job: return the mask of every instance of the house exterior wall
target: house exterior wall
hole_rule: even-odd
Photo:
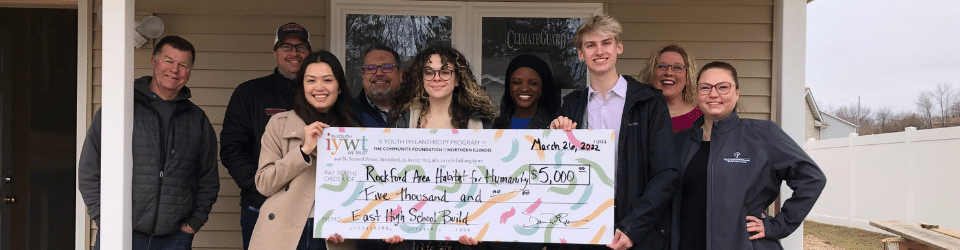
[[[705,3],[704,1],[692,0],[669,1],[661,0],[636,1],[632,0],[612,0],[607,6],[607,12],[619,20],[625,26],[622,38],[624,45],[624,52],[618,59],[617,68],[619,73],[627,75],[638,76],[641,68],[645,66],[651,51],[667,43],[676,43],[685,48],[696,60],[698,66],[717,60],[729,62],[737,69],[741,87],[739,104],[744,108],[740,112],[741,117],[770,120],[771,116],[772,77],[774,1],[752,0],[728,0]]]
[[[727,61],[737,67],[740,78],[742,117],[769,120],[773,110],[771,96],[777,86],[772,84],[774,0],[733,0],[713,1],[691,0],[616,0],[582,1],[559,0],[550,2],[603,2],[606,10],[623,24],[624,53],[620,57],[617,65],[619,73],[637,77],[652,50],[666,43],[677,43],[687,49],[700,65],[717,60]],[[192,91],[192,100],[206,112],[219,136],[227,103],[234,88],[244,81],[271,73],[276,64],[271,51],[275,30],[279,25],[292,21],[300,24],[310,31],[313,49],[329,48],[329,0],[299,0],[258,1],[252,0],[214,1],[174,0],[148,1],[136,1],[135,18],[139,20],[148,15],[156,15],[164,21],[165,27],[164,35],[179,35],[192,42],[197,50],[196,62],[188,85]],[[241,249],[239,219],[239,189],[221,164],[220,169],[220,194],[207,223],[195,237],[194,249]],[[91,104],[87,114],[89,119],[101,106],[101,28],[95,21],[91,24],[93,41],[89,51],[93,58],[91,69],[92,80],[87,87]],[[152,74],[149,61],[155,40],[151,40],[141,48],[135,50],[134,77]],[[96,227],[90,226],[90,246],[96,234]],[[91,14],[101,5],[99,0],[93,0]],[[549,2],[534,0],[525,2]]]
[[[804,140],[812,138],[820,141],[821,133],[820,129],[816,127],[816,123],[815,119],[813,115],[813,111],[809,104],[807,104],[807,112],[804,112]]]
[[[848,137],[850,133],[857,133],[857,127],[830,115],[822,115],[825,123],[829,124],[828,127],[821,131],[821,140],[824,140],[836,138]]]

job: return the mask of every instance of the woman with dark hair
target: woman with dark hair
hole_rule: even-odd
[[[450,47],[436,46],[421,50],[413,60],[409,69],[405,71],[404,86],[398,97],[403,105],[397,109],[392,109],[391,114],[392,128],[462,129],[490,129],[494,111],[489,96],[480,88],[465,57],[458,51]],[[430,241],[424,240],[408,241],[388,239],[388,243],[404,242],[404,244],[394,244],[389,249],[402,250],[431,250],[482,249],[484,246],[477,246],[480,242],[463,234],[459,239],[460,245],[449,241]]]
[[[480,88],[465,57],[458,51],[449,47],[437,46],[422,50],[415,57],[410,67],[405,73],[404,91],[399,94],[406,96],[406,102],[399,108],[391,112],[392,127],[403,128],[460,129],[489,129],[495,112],[489,96]]]
[[[560,105],[560,90],[558,86],[554,85],[552,73],[547,63],[538,57],[530,54],[523,54],[514,58],[508,65],[505,77],[507,81],[500,106],[500,115],[494,120],[493,129],[549,129],[549,123],[553,120]]]
[[[826,183],[825,175],[811,158],[776,124],[770,121],[739,118],[735,109],[740,96],[736,69],[726,62],[711,62],[702,68],[697,79],[698,105],[704,114],[691,128],[676,134],[678,151],[682,157],[679,189],[674,194],[671,237],[673,249],[783,249],[778,241],[796,230],[814,205]],[[763,212],[779,195],[782,181],[794,190],[792,196],[784,201],[780,213],[769,217]]]
[[[351,96],[341,64],[334,55],[326,51],[318,51],[310,54],[302,63],[294,85],[294,110],[275,114],[268,123],[261,141],[261,154],[255,180],[258,191],[268,197],[261,208],[261,212],[250,242],[250,249],[326,249],[324,239],[313,239],[313,215],[314,195],[317,154],[317,141],[323,130],[331,126],[342,127],[357,127],[359,123],[349,103]]]
[[[697,106],[696,94],[694,78],[697,71],[696,63],[692,56],[687,53],[685,49],[676,44],[666,44],[651,52],[647,65],[640,71],[640,81],[661,90],[668,106],[674,133],[690,128],[697,119],[702,116],[702,112]]]

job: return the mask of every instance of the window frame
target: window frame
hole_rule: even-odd
[[[556,18],[587,18],[604,13],[604,4],[598,3],[489,2],[435,1],[383,1],[361,0],[330,0],[330,19],[328,40],[331,52],[343,60],[346,54],[345,33],[346,16],[350,14],[439,16],[450,16],[452,20],[452,46],[466,56],[473,69],[476,79],[481,79],[482,57],[482,21],[484,17]]]

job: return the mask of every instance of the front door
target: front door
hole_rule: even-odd
[[[0,233],[0,249],[73,249],[75,237],[76,145],[77,9],[44,9],[0,8],[0,142]]]
[[[10,104],[11,84],[6,84],[11,82],[11,74],[12,68],[10,64],[11,51],[12,49],[10,31],[4,27],[0,27],[0,198],[7,199],[13,199],[10,195],[8,184],[2,180],[2,176],[11,172],[10,163],[10,133],[11,119],[8,117],[10,113]],[[0,249],[10,249],[10,214],[10,206],[0,202]]]

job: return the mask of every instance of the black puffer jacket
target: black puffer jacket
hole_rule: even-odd
[[[164,235],[177,232],[183,222],[198,231],[206,222],[219,190],[219,183],[216,159],[216,138],[214,130],[204,112],[189,100],[190,90],[184,86],[179,95],[171,101],[176,103],[168,128],[163,128],[160,114],[151,104],[148,85],[152,78],[147,76],[135,80],[132,156],[132,218],[134,231],[156,235]],[[90,215],[99,225],[100,213],[100,164],[101,112],[98,111],[87,133],[81,154],[78,172],[79,188]]]
[[[620,128],[618,142],[618,156],[615,187],[615,217],[616,229],[620,230],[631,239],[634,245],[631,249],[664,249],[668,246],[669,216],[666,212],[678,179],[678,159],[675,155],[671,120],[667,106],[661,92],[628,76],[622,76],[628,81],[627,92]],[[585,88],[572,92],[564,97],[564,103],[557,115],[568,117],[578,124],[577,129],[582,129],[589,93]]]

